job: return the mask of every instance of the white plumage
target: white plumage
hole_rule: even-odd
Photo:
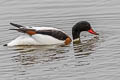
[[[22,35],[18,37],[14,40],[12,40],[9,44],[8,42],[7,46],[11,46],[22,45],[46,45],[57,44],[61,44],[65,42],[61,40],[59,40],[57,39],[47,35],[37,34],[36,34],[32,36],[28,35],[29,34],[25,34],[23,35]]]
[[[58,44],[63,44],[65,40],[60,40],[53,37],[49,35],[39,34],[30,35],[26,33],[23,33],[25,34],[21,35],[7,44],[7,46],[11,46],[22,45],[45,45]],[[30,27],[26,26],[25,28],[29,29],[33,29],[37,31],[40,30],[51,30],[62,31],[60,32],[66,33],[64,32],[59,29],[51,27]]]

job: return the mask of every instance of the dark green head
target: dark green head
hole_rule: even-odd
[[[89,22],[85,21],[81,21],[77,23],[73,26],[72,31],[73,40],[79,38],[81,32],[83,31],[87,31],[91,33],[92,34],[97,35],[99,34],[94,31],[93,30]]]

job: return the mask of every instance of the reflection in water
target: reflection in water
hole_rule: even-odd
[[[15,49],[13,50],[18,51],[19,55],[15,56],[14,57],[15,61],[20,63],[22,65],[27,65],[41,63],[47,62],[55,60],[58,60],[65,57],[66,56],[61,55],[64,53],[68,52],[69,50],[67,48],[68,46],[53,45],[51,46],[17,46],[13,48]]]
[[[96,47],[95,43],[96,45],[96,42],[100,39],[96,36],[94,37],[93,38],[81,41],[83,43],[78,43],[74,44],[76,43],[73,44],[74,52],[76,54],[74,54],[76,61],[76,62],[75,66],[78,67],[88,65],[90,65],[90,63],[89,59],[87,59],[90,54],[94,53],[94,48]]]
[[[97,42],[99,38],[96,36],[91,39],[82,41],[82,43],[73,44],[74,52],[74,53],[78,53],[76,54],[74,55],[77,56],[82,57],[87,56],[92,53],[94,46],[95,48],[95,43]]]
[[[60,45],[51,45],[53,46],[49,45],[51,46],[19,46],[13,47],[13,50],[17,51],[20,54],[16,56],[14,56],[15,61],[20,63],[22,65],[27,65],[41,63],[50,62],[54,60],[58,60],[62,59],[66,57],[66,56],[61,54],[66,53],[68,53],[70,49],[69,50],[70,46]],[[93,48],[95,47],[95,44],[98,39],[98,37],[93,37],[92,39],[81,41],[84,43],[74,44],[73,43],[74,52],[76,57],[79,58],[87,56],[93,52]]]

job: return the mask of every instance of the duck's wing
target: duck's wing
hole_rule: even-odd
[[[50,29],[48,30],[38,30],[36,33],[38,34],[47,35],[55,38],[59,40],[66,40],[67,37],[68,39],[68,35],[62,31]]]
[[[9,23],[12,25],[18,28],[16,29],[9,29],[12,30],[16,30],[20,32],[29,34],[30,35],[36,34],[36,30],[31,28],[32,27],[28,27],[17,24],[13,23]]]
[[[55,38],[59,40],[66,40],[66,38],[70,37],[63,31],[59,29],[51,27],[26,27],[18,24],[10,23],[12,25],[18,28],[16,29],[9,29],[12,30],[16,30],[23,33],[27,33],[29,35],[33,35],[38,34],[47,35]]]

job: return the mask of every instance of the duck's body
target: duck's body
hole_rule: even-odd
[[[71,38],[63,31],[59,29],[51,27],[27,27],[26,25],[26,27],[16,24],[12,23],[10,24],[19,28],[17,29],[10,29],[12,30],[16,30],[20,32],[25,33],[14,40],[7,44],[7,46],[11,46],[22,45],[45,45],[60,44],[69,44],[71,42]]]
[[[16,29],[9,29],[12,30],[16,30],[20,32],[25,33],[14,40],[7,44],[7,46],[11,46],[24,45],[46,45],[59,44],[63,44],[67,45],[71,43],[72,39],[63,31],[59,29],[51,27],[29,27],[16,24],[12,23],[9,23],[12,25],[18,28]],[[77,24],[73,26],[72,31],[73,39],[74,41],[79,40],[80,36],[79,38],[81,32],[83,31],[87,31],[93,34],[97,35],[97,33],[92,30],[90,24],[88,22],[84,21],[80,22],[77,23]]]

